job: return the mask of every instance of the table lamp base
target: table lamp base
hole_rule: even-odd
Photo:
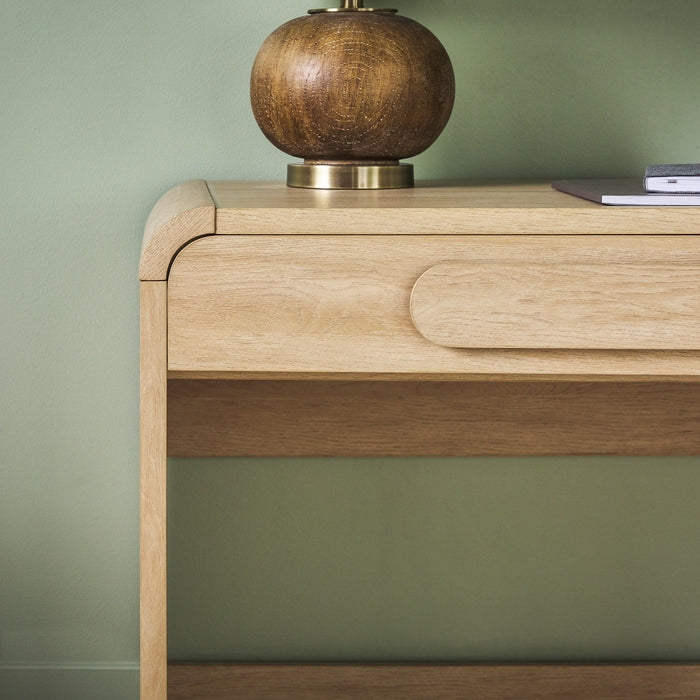
[[[410,188],[414,186],[413,164],[394,164],[371,165],[353,164],[288,164],[287,179],[287,186],[296,188],[361,190]]]

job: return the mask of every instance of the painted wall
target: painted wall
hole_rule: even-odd
[[[247,95],[248,72],[258,47],[273,28],[308,9],[302,2],[81,0],[0,2],[0,237],[0,697],[136,698],[138,647],[138,259],[143,222],[159,194],[185,179],[281,179],[287,159],[264,140],[251,117]],[[562,459],[550,460],[177,460],[171,466],[171,648],[175,657],[304,658],[696,658],[700,652],[700,563],[694,549],[700,482],[696,459]],[[648,162],[699,161],[700,4],[693,0],[432,0],[402,0],[400,10],[431,27],[449,49],[457,74],[458,98],[451,123],[431,151],[415,159],[418,177],[543,177],[639,175]]]

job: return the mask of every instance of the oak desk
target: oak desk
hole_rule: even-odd
[[[291,190],[279,183],[191,181],[170,191],[155,206],[146,225],[141,260],[141,695],[146,700],[170,698],[348,698],[353,697],[440,698],[700,697],[700,666],[684,664],[555,664],[173,665],[167,668],[166,605],[166,455],[695,455],[700,452],[700,211],[692,208],[605,207],[553,191],[547,183],[431,182],[412,190],[361,192]]]

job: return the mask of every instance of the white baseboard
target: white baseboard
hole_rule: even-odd
[[[71,663],[67,664],[0,664],[0,699],[5,700],[139,700],[139,663]]]

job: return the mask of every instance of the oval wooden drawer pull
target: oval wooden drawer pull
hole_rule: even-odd
[[[445,347],[468,348],[670,350],[700,349],[700,268],[699,264],[642,263],[608,260],[600,263],[567,261],[562,263],[510,262],[441,264],[430,268],[415,283],[411,296],[411,316],[416,329],[428,340]]]

